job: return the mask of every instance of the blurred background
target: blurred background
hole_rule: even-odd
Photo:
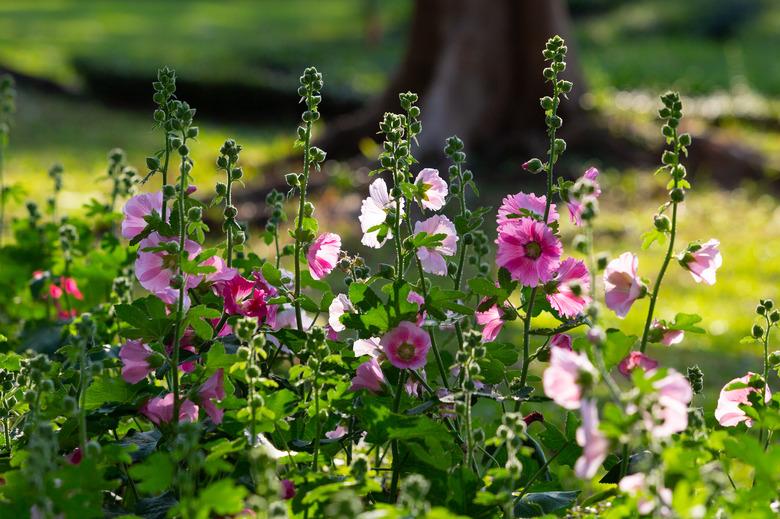
[[[780,3],[775,0],[520,0],[270,0],[254,1],[102,0],[0,0],[0,70],[12,73],[18,84],[18,107],[6,161],[6,180],[15,186],[9,212],[23,217],[25,199],[43,203],[52,190],[46,171],[58,161],[65,169],[61,209],[76,215],[90,199],[105,200],[109,184],[102,181],[110,148],[125,148],[130,162],[144,175],[144,159],[162,147],[162,136],[153,126],[152,82],[160,65],[177,69],[180,96],[198,109],[199,141],[194,147],[195,178],[205,199],[218,178],[213,164],[220,144],[229,136],[240,142],[247,187],[239,193],[241,215],[259,230],[265,213],[264,195],[297,165],[291,148],[300,111],[296,91],[298,77],[305,66],[314,65],[325,75],[323,122],[317,129],[318,140],[331,159],[315,181],[319,217],[346,236],[352,251],[370,255],[360,244],[356,216],[377,151],[375,134],[382,112],[397,109],[397,92],[411,90],[420,93],[424,124],[419,153],[424,165],[443,166],[443,138],[456,133],[466,141],[469,163],[483,192],[478,204],[495,206],[505,193],[538,188],[538,180],[519,169],[521,162],[544,153],[543,115],[537,100],[544,92],[540,51],[548,36],[563,33],[571,50],[567,76],[577,84],[563,115],[568,147],[560,172],[573,177],[595,164],[605,174],[598,246],[614,255],[630,249],[640,254],[640,273],[654,280],[663,252],[658,246],[640,252],[641,234],[652,228],[652,215],[665,198],[664,181],[654,176],[663,144],[657,119],[658,95],[671,88],[684,94],[685,129],[694,135],[690,166],[694,188],[682,211],[680,248],[689,240],[719,238],[725,260],[715,287],[697,286],[683,269],[672,268],[660,298],[661,318],[672,318],[676,312],[701,313],[708,335],[689,335],[682,346],[652,352],[680,366],[700,363],[716,391],[722,381],[757,368],[758,346],[738,343],[749,331],[758,297],[777,297],[780,278],[780,213],[777,208],[780,144]],[[646,301],[639,302],[627,318],[626,328],[640,334]],[[562,229],[569,239],[575,232],[567,223]]]

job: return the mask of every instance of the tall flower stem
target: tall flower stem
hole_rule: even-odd
[[[308,120],[305,124],[304,150],[303,171],[299,185],[300,193],[295,244],[294,255],[294,302],[297,328],[300,332],[304,329],[302,320],[301,305],[299,300],[301,293],[301,271],[300,258],[302,249],[302,245],[299,235],[302,233],[303,227],[304,216],[310,164],[310,149],[312,122]]]
[[[398,486],[400,475],[400,452],[398,442],[398,440],[392,440],[392,453],[393,457],[392,462],[392,472],[390,494],[390,498],[391,502],[395,502],[398,492]],[[407,374],[405,370],[402,369],[399,374],[398,383],[393,403],[393,413],[397,414],[399,410],[401,398]]]

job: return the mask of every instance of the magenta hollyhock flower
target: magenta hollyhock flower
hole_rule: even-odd
[[[484,343],[494,341],[500,332],[505,322],[502,318],[504,311],[496,305],[494,304],[487,310],[482,312],[478,311],[475,312],[476,324],[483,326],[482,333],[482,337],[481,341]]]
[[[157,425],[164,423],[172,422],[173,414],[174,397],[173,393],[169,393],[163,397],[154,397],[142,405],[140,412],[146,416],[151,421]],[[180,403],[179,416],[179,421],[196,422],[198,418],[199,407],[187,398]]]
[[[296,494],[296,489],[294,484],[291,480],[287,479],[282,479],[280,482],[280,497],[285,500],[292,499]]]
[[[599,429],[599,420],[595,399],[583,399],[581,411],[582,419],[582,425],[576,432],[576,441],[583,449],[582,455],[576,461],[574,467],[575,475],[581,479],[591,479],[596,473],[608,455],[609,442]]]
[[[550,342],[551,347],[560,348],[567,349],[565,350],[573,351],[572,344],[573,341],[571,336],[567,334],[560,333],[553,336]]]
[[[498,210],[496,222],[499,227],[506,222],[516,220],[524,217],[528,217],[527,213],[531,213],[540,219],[543,219],[546,205],[546,196],[543,195],[539,196],[520,192],[513,195],[509,195],[504,198],[501,205]],[[547,221],[550,224],[558,220],[559,216],[556,210],[556,205],[551,203]]]
[[[440,176],[438,170],[430,168],[425,168],[420,171],[415,180],[415,184],[423,187],[423,194],[420,202],[422,207],[433,211],[437,211],[445,205],[448,188],[447,184]]]
[[[120,349],[119,356],[122,361],[122,376],[125,381],[131,384],[135,384],[146,378],[146,376],[155,369],[149,364],[148,359],[154,352],[148,345],[138,340],[127,340]]]
[[[722,264],[722,256],[719,250],[720,242],[714,238],[700,245],[689,246],[688,250],[682,256],[679,261],[682,266],[690,272],[695,282],[710,285],[714,285],[716,281],[716,273]]]
[[[645,425],[655,438],[664,438],[685,430],[688,423],[688,405],[692,399],[693,393],[688,380],[680,373],[670,369],[666,377],[653,383],[654,387],[657,391],[658,401],[652,407],[650,413],[645,415]]]
[[[231,315],[242,315],[255,318],[270,323],[274,321],[277,310],[276,305],[270,305],[266,302],[277,294],[276,288],[270,287],[261,277],[251,280],[244,278],[237,271],[231,279],[215,283],[214,290],[224,301],[224,311]]]
[[[171,237],[163,237],[156,233],[152,233],[140,242],[135,266],[136,276],[143,287],[167,304],[173,304],[178,300],[179,290],[171,287],[171,280],[176,273],[177,254],[160,251],[145,251],[144,249],[157,247],[164,243],[174,242],[178,239]],[[201,251],[201,246],[191,240],[185,240],[185,249],[190,259],[194,259]],[[202,276],[196,276],[188,275],[186,281],[186,289],[194,288],[202,281]],[[185,306],[188,306],[189,300],[185,290]]]
[[[555,270],[559,267],[562,250],[561,242],[545,224],[530,218],[521,218],[508,221],[498,227],[496,260],[497,266],[508,269],[513,279],[520,281],[524,286],[535,286],[552,280]]]
[[[588,270],[583,261],[572,258],[566,258],[560,265],[552,281],[545,285],[546,298],[552,307],[562,316],[573,318],[584,313],[586,306],[592,301],[589,295],[590,285],[590,278]]]
[[[603,276],[605,287],[605,301],[607,305],[618,317],[623,318],[629,311],[634,301],[644,295],[645,289],[638,276],[638,259],[636,255],[629,252],[625,252],[608,263]]]
[[[339,294],[330,302],[329,309],[328,324],[333,331],[338,333],[342,331],[347,327],[340,321],[342,314],[354,312],[355,310],[347,295],[343,294]]]
[[[383,336],[380,343],[387,358],[397,368],[419,369],[425,366],[428,352],[431,346],[430,336],[423,330],[411,322],[404,321]]]
[[[440,215],[435,215],[425,220],[415,223],[414,230],[415,235],[425,231],[429,235],[445,234],[445,236],[440,245],[433,247],[419,247],[417,251],[417,255],[422,265],[424,271],[431,274],[443,276],[447,274],[447,265],[444,256],[451,256],[456,254],[458,238],[455,226],[446,216]]]
[[[356,357],[367,355],[373,358],[378,358],[382,352],[379,337],[372,337],[368,339],[359,339],[354,341],[353,346],[353,352]]]
[[[143,231],[147,224],[144,217],[151,215],[154,211],[161,215],[163,198],[162,192],[155,192],[136,195],[128,200],[123,210],[124,216],[121,226],[121,235],[127,239],[132,239]]]
[[[424,305],[425,301],[424,297],[420,294],[412,290],[411,289],[407,297],[407,301],[411,303],[416,304],[419,306],[417,307]]]
[[[395,209],[396,202],[390,198],[386,184],[383,179],[377,178],[369,187],[369,197],[363,200],[359,220],[361,225],[361,229],[364,234],[361,240],[363,245],[373,248],[380,248],[385,242],[393,237],[392,233],[390,229],[381,241],[379,239],[379,230],[374,228],[383,224],[386,220],[388,210]],[[401,211],[403,214],[404,204],[403,198],[400,202]]]
[[[581,226],[582,223],[581,218],[584,206],[584,200],[578,200],[575,198],[570,196],[567,202],[567,207],[569,211],[570,221],[577,226]],[[590,167],[581,178],[590,181],[594,188],[593,194],[587,195],[597,199],[602,192],[597,180],[600,172],[594,167]]]
[[[627,377],[630,377],[631,373],[634,369],[639,368],[646,372],[649,372],[657,368],[658,362],[641,352],[637,351],[632,351],[619,363],[618,368],[620,373]]]
[[[224,381],[224,369],[220,368],[202,385],[198,391],[198,395],[200,404],[211,419],[216,424],[220,424],[223,418],[224,410],[217,408],[214,401],[219,402],[225,398]]]
[[[327,276],[335,267],[338,261],[341,247],[341,238],[337,235],[333,233],[324,233],[317,238],[310,246],[307,255],[307,259],[310,272],[312,276],[315,280],[320,280]]]
[[[76,282],[74,278],[62,276],[60,278],[60,282],[61,286],[65,293],[66,293],[78,300],[83,300],[83,295],[79,289]]]
[[[366,389],[374,393],[378,393],[382,391],[382,386],[386,381],[380,365],[376,358],[371,359],[359,365],[356,370],[356,376],[352,379],[352,383],[349,390],[354,391],[361,389]]]
[[[79,465],[83,458],[83,453],[80,448],[81,447],[77,447],[69,454],[65,455],[65,458],[68,463],[72,465]]]
[[[737,383],[749,384],[750,380],[755,374],[749,371],[745,376],[733,379],[726,384],[721,390],[715,412],[715,416],[721,426],[728,427],[734,427],[743,421],[748,427],[752,427],[752,421],[739,406],[742,405],[753,406],[748,398],[751,392],[759,392],[759,389],[751,387],[727,390],[730,385]],[[773,396],[767,385],[764,398],[767,403]]]
[[[682,342],[684,338],[684,330],[671,330],[663,323],[655,319],[652,324],[652,329],[657,330],[660,334],[660,341],[663,345],[670,346]]]
[[[562,348],[551,348],[550,357],[550,366],[543,372],[543,385],[545,394],[563,408],[573,410],[579,408],[583,394],[583,381],[589,385],[596,375],[596,370],[585,354],[572,351]]]

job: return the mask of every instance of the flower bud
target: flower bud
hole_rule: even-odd
[[[771,322],[773,323],[777,323],[780,319],[780,314],[777,310],[773,310],[769,316]]]
[[[172,199],[176,197],[176,190],[174,186],[169,184],[167,184],[163,186],[163,194],[164,198],[168,200]]]
[[[687,377],[691,385],[694,394],[700,394],[703,389],[703,373],[698,366],[692,366],[687,368]]]
[[[184,282],[183,277],[182,275],[177,274],[173,276],[172,275],[170,282],[170,286],[175,289],[177,289],[177,290],[181,288]]]
[[[752,335],[752,337],[757,339],[762,338],[764,334],[764,330],[763,329],[760,325],[756,324],[754,324],[751,331]]]
[[[242,168],[239,167],[235,168],[231,171],[231,180],[235,181],[240,180],[243,176],[243,172]]]
[[[675,188],[670,191],[669,195],[672,202],[677,203],[683,202],[685,198],[685,193],[683,189],[679,188]]]
[[[765,315],[766,313],[766,308],[762,305],[758,305],[756,308],[756,313],[759,315]]]
[[[187,214],[188,220],[193,222],[197,222],[201,221],[202,217],[202,208],[198,206],[194,206],[189,209]]]
[[[671,220],[667,216],[663,215],[654,215],[654,225],[657,231],[665,232],[671,229]]]
[[[224,212],[224,217],[227,219],[232,219],[236,217],[237,215],[237,209],[234,205],[229,205],[225,207]]]
[[[774,368],[780,367],[780,351],[774,351],[768,355],[768,361],[770,365]]]
[[[540,172],[544,170],[544,165],[540,159],[536,158],[533,158],[523,164],[522,167],[525,170],[535,174]]]

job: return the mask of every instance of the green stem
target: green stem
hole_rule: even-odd
[[[400,452],[398,440],[392,440],[392,451],[393,455],[392,464],[392,473],[390,493],[390,498],[391,502],[395,502],[397,497],[400,474]],[[401,370],[399,374],[398,383],[393,404],[393,413],[396,414],[399,412],[401,398],[405,381],[407,375],[406,370]]]
[[[314,383],[315,415],[315,434],[313,450],[313,455],[312,468],[315,473],[319,471],[318,460],[320,441],[322,433],[321,428],[320,410],[319,387],[318,374],[319,376],[319,363],[315,372]]]
[[[4,162],[5,142],[6,136],[3,132],[0,136],[0,246],[2,246],[5,232],[5,201],[6,197],[4,173]]]
[[[80,373],[79,404],[79,442],[81,450],[83,456],[86,456],[87,433],[86,414],[86,392],[88,383],[87,378],[87,351],[88,343],[84,343],[82,347],[80,363]]]
[[[568,447],[572,440],[567,440],[561,447],[550,456],[542,466],[531,476],[521,492],[518,495],[515,499],[515,502],[519,502],[528,492],[531,488],[533,483],[543,474],[544,474],[551,463],[554,460]]]
[[[164,155],[164,163],[162,171],[161,169],[162,179],[162,184],[163,186],[167,185],[168,177],[169,162],[170,152],[170,141],[168,137],[167,131],[163,128],[166,143]],[[162,211],[161,218],[163,222],[167,222],[167,199],[163,196],[162,207]]]
[[[306,122],[304,145],[303,177],[300,187],[300,195],[297,226],[295,241],[294,258],[294,273],[295,281],[294,292],[295,298],[294,302],[297,327],[299,331],[304,331],[300,301],[301,289],[301,270],[300,261],[301,247],[300,234],[302,234],[310,164],[310,154],[312,121]]]
[[[226,208],[232,206],[232,170],[233,164],[229,159],[226,169],[227,175],[225,205]],[[226,260],[228,269],[232,267],[233,245],[233,227],[229,225],[226,230],[227,237]],[[234,223],[233,219],[230,223]]]
[[[178,269],[181,283],[178,296],[171,369],[172,373],[172,389],[174,394],[173,421],[177,425],[179,421],[180,398],[179,391],[179,373],[178,369],[180,353],[180,343],[182,335],[181,325],[184,318],[184,299],[186,287],[186,276],[183,270],[183,265],[187,252],[185,248],[186,234],[186,226],[184,204],[187,186],[186,156],[183,156],[181,161],[180,180],[177,206],[179,219],[179,246]],[[186,144],[186,135],[182,131],[182,141]]]

